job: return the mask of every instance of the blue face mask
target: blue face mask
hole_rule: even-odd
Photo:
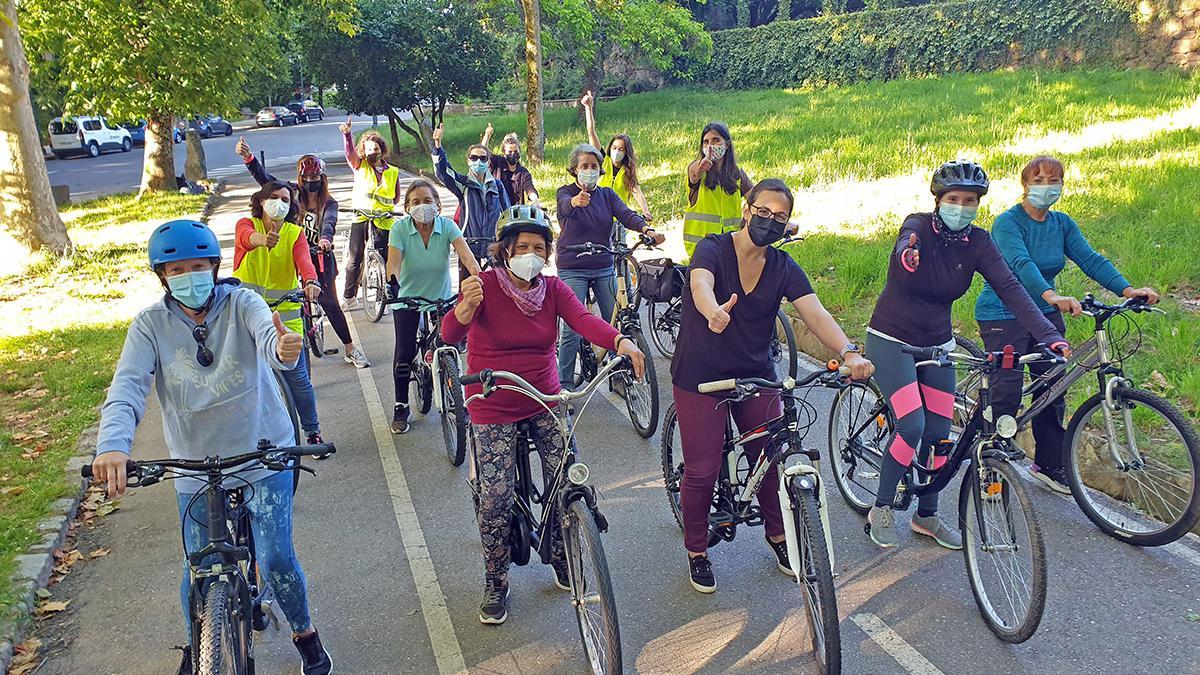
[[[469,168],[474,174],[483,175],[488,169],[488,161],[469,161]]]
[[[1039,209],[1048,209],[1059,200],[1062,194],[1062,185],[1032,185],[1028,187],[1028,199],[1031,205]]]
[[[970,207],[954,204],[945,203],[940,205],[938,209],[938,214],[943,224],[951,231],[958,232],[963,230],[970,226],[976,215],[978,210],[978,206],[970,206]]]
[[[166,278],[171,296],[184,306],[194,310],[202,308],[208,300],[212,293],[215,285],[212,271],[195,271]]]

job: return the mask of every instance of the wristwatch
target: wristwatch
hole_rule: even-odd
[[[853,343],[847,343],[842,349],[839,355],[839,358],[845,359],[846,354],[851,353],[855,353],[861,355],[862,351],[861,347],[857,344]]]

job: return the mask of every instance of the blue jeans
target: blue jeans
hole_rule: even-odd
[[[602,317],[606,321],[610,320],[615,306],[615,271],[613,267],[601,269],[558,269],[558,276],[575,294],[580,301],[584,303],[588,288],[592,289]],[[558,348],[558,360],[560,384],[565,390],[574,386],[574,371],[581,337],[564,324]]]
[[[312,628],[307,597],[307,583],[294,550],[292,539],[292,473],[285,470],[255,483],[245,489],[253,494],[245,505],[249,512],[259,570],[274,592],[276,601],[288,620],[293,632],[300,633]],[[199,550],[208,543],[207,524],[207,498],[202,492],[195,495],[177,493],[178,507],[183,528],[185,550],[189,553]],[[183,567],[184,571],[181,587],[181,601],[190,640],[191,632],[191,620],[189,609],[190,568],[185,556]],[[195,496],[189,512],[185,510]]]
[[[319,433],[320,429],[318,418],[316,396],[308,372],[307,364],[309,357],[307,349],[301,351],[301,355],[295,367],[289,370],[280,371],[289,388],[296,406],[303,430],[306,434]]]

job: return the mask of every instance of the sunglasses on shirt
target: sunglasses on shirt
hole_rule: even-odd
[[[192,330],[192,336],[197,344],[196,360],[203,367],[208,367],[212,365],[214,361],[214,356],[211,350],[207,347],[205,343],[209,335],[207,326],[203,324],[195,326]]]

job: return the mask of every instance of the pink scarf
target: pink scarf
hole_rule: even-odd
[[[496,269],[496,276],[502,290],[516,305],[524,315],[532,317],[540,311],[545,300],[547,285],[540,276],[535,278],[529,290],[521,290],[511,279],[506,269]]]

